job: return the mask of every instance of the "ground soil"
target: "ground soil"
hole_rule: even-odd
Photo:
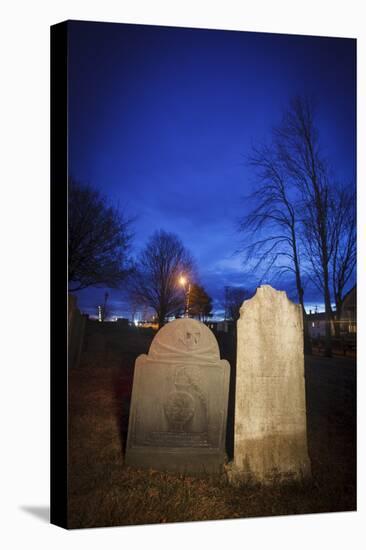
[[[124,455],[135,358],[141,353],[147,352],[153,336],[152,332],[123,330],[108,338],[94,338],[94,334],[86,334],[85,343],[79,366],[69,371],[69,527],[74,528],[223,519],[326,512],[349,511],[356,509],[356,377],[355,358],[338,356],[331,359],[317,355],[306,357],[305,368],[308,438],[308,445],[312,471],[312,480],[305,483],[274,484],[268,487],[258,485],[235,487],[228,484],[225,475],[190,476],[129,468],[124,465]],[[225,336],[219,336],[222,357],[230,360],[232,371],[228,432],[228,458],[232,455],[233,423],[229,421],[233,408],[235,369],[235,352],[233,340]]]

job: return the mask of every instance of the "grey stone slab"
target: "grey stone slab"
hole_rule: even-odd
[[[190,319],[179,319],[163,327],[154,338],[148,354],[140,356],[136,359],[125,461],[127,465],[171,471],[200,472],[219,472],[225,460],[225,444],[230,367],[228,362],[220,359],[217,342],[213,334],[203,323]]]
[[[235,410],[234,461],[228,468],[229,477],[233,482],[250,480],[268,483],[280,479],[302,479],[310,476],[310,464],[307,448],[305,386],[304,380],[303,321],[301,307],[291,302],[283,291],[278,291],[267,285],[259,287],[253,298],[243,303],[237,325],[237,368]]]

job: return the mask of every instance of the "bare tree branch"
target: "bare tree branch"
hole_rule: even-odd
[[[100,192],[89,185],[83,184],[70,179],[68,189],[68,251],[69,287],[70,291],[80,290],[87,287],[100,285],[117,288],[126,278],[130,271],[130,263],[128,254],[131,238],[130,227],[131,221],[126,219],[118,209],[109,205],[106,199]]]
[[[161,230],[154,233],[139,256],[134,274],[130,282],[130,294],[132,301],[136,304],[148,306],[154,310],[158,318],[159,326],[163,325],[167,317],[175,313],[184,307],[184,293],[178,282],[179,276],[183,273],[187,274],[192,272],[193,266],[193,260],[190,254],[176,235]]]

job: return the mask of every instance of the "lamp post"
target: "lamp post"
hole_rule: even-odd
[[[184,317],[187,318],[189,317],[190,296],[191,286],[190,282],[183,276],[181,276],[179,280],[179,282],[183,287],[185,291],[185,308]],[[187,285],[187,281],[188,283],[188,288]]]

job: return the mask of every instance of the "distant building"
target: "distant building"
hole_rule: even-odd
[[[342,303],[340,319],[339,321],[340,325],[340,330],[341,334],[357,334],[357,297],[356,284],[345,296]]]
[[[354,335],[357,331],[357,299],[356,286],[354,286],[344,297],[341,309],[340,319],[337,321],[332,321],[331,326],[331,332],[332,336],[335,336],[335,330],[334,323],[339,323],[340,328],[339,333],[340,336]],[[310,312],[307,316],[308,327],[309,331],[309,336],[314,339],[317,339],[325,337],[325,330],[326,324],[325,313],[314,313]]]
[[[79,366],[81,352],[83,344],[85,328],[87,317],[81,313],[77,306],[77,299],[73,294],[68,294],[68,364],[69,368],[74,368]]]
[[[221,321],[209,321],[205,323],[213,332],[220,332],[231,333],[234,328],[235,323],[231,320],[223,320]]]
[[[120,318],[117,318],[115,322],[116,322],[117,326],[119,326],[121,328],[127,329],[129,326],[129,320],[127,318],[123,318],[119,317]]]
[[[158,330],[159,326],[157,322],[144,320],[142,320],[137,322],[136,326],[140,328],[151,328],[155,330]]]
[[[326,333],[326,323],[325,312],[320,313],[310,313],[307,315],[308,329],[309,334],[310,338],[315,339],[324,338]],[[332,337],[334,334],[334,327],[332,323],[331,327],[331,331]]]

